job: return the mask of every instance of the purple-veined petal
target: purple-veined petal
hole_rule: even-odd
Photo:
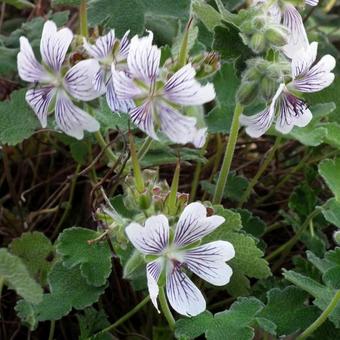
[[[104,68],[100,67],[97,71],[94,77],[93,82],[94,89],[98,92],[103,93],[105,93],[106,89],[106,84],[107,72],[105,72]]]
[[[201,148],[205,145],[207,133],[207,128],[200,128],[202,129],[198,129],[196,133],[194,134],[193,139],[191,142],[196,148]]]
[[[200,105],[209,102],[214,99],[216,95],[213,84],[209,83],[203,86],[195,79],[195,71],[191,64],[188,64],[179,70],[165,83],[164,88],[164,96],[170,101],[178,104],[185,105]]]
[[[40,50],[42,58],[45,64],[47,64],[50,68],[56,72],[59,72],[63,63],[65,59],[66,54],[69,47],[73,38],[73,32],[68,28],[63,28],[58,31],[56,24],[52,21],[46,21],[43,28],[42,36],[40,46]]]
[[[232,273],[231,267],[225,263],[227,261],[231,259],[235,256],[235,250],[231,243],[224,241],[214,241],[186,251],[183,256],[184,262],[190,271],[191,271],[206,281],[217,286],[222,286],[227,284],[230,280]]]
[[[60,90],[57,94],[56,104],[55,109],[55,114],[57,126],[65,133],[79,140],[83,138],[84,134],[84,130],[91,132],[99,131],[100,126],[96,119],[72,103],[71,99],[68,96],[64,91]]]
[[[120,41],[120,49],[119,51],[121,55],[127,58],[129,52],[130,46],[130,41],[128,37],[130,30],[128,30],[124,35]]]
[[[247,116],[242,114],[240,117],[240,124],[246,127],[246,133],[253,138],[257,138],[263,135],[271,126],[274,120],[275,116],[275,112],[276,102],[285,87],[285,84],[280,84],[280,85],[271,102],[269,106],[262,111],[256,114],[251,116]]]
[[[159,69],[161,51],[156,45],[152,45],[153,35],[152,31],[148,31],[149,35],[144,37],[139,38],[138,36],[135,36],[131,39],[128,57],[127,58],[127,62],[129,70],[133,78],[136,78],[144,81],[150,83],[154,81],[158,75]]]
[[[156,134],[154,129],[153,114],[153,102],[149,101],[145,101],[143,104],[130,110],[129,113],[130,118],[135,125],[144,132],[151,137],[156,140],[158,140],[158,138]]]
[[[168,247],[169,235],[169,226],[168,219],[163,215],[156,215],[148,218],[145,222],[144,227],[137,223],[133,222],[128,225],[125,230],[128,238],[137,250],[144,254],[159,254]]]
[[[110,77],[107,83],[106,93],[106,97],[108,105],[113,112],[117,112],[128,113],[131,109],[135,107],[134,102],[130,99],[118,99],[117,95],[115,91],[114,86],[112,79],[112,77]]]
[[[304,75],[311,67],[315,61],[317,56],[317,52],[318,44],[317,42],[314,42],[304,48],[301,48],[294,56],[291,62],[291,66],[293,79],[300,76]]]
[[[183,115],[171,106],[162,101],[162,102],[157,103],[157,113],[159,117],[160,123],[160,129],[172,142],[180,144],[184,144],[189,143],[194,141],[194,136],[195,138],[199,130],[195,127],[196,125],[196,119],[192,117],[188,117]]]
[[[193,283],[186,274],[181,271],[180,264],[176,262],[172,264],[167,275],[166,284],[166,289],[167,297],[171,306],[174,310],[180,314],[188,316],[195,316],[203,312],[206,308],[206,303],[204,297],[200,291]]]
[[[51,87],[46,87],[29,89],[26,93],[25,99],[30,106],[36,114],[43,128],[47,127],[47,117],[50,104],[56,92],[55,88],[50,86]]]
[[[97,91],[94,87],[95,77],[100,68],[99,63],[94,59],[87,59],[79,62],[75,65],[69,70],[67,72],[64,78],[64,86],[67,92],[72,96],[77,99],[85,101],[89,101],[95,99],[103,93]]]
[[[148,263],[146,267],[148,289],[151,300],[153,304],[159,313],[161,313],[160,312],[158,308],[157,299],[159,292],[158,281],[164,267],[164,260],[162,257],[155,260],[153,261]]]
[[[317,6],[319,2],[319,0],[305,0],[305,3],[311,6]]]
[[[284,134],[288,133],[292,130],[294,126],[304,127],[310,122],[312,118],[312,114],[303,100],[298,98],[289,92],[285,90],[282,94],[280,101],[280,113],[277,119],[275,127],[278,131]]]
[[[299,51],[303,48],[308,48],[309,44],[307,36],[301,15],[298,11],[293,5],[286,3],[284,7],[283,16],[283,25],[287,27],[290,33],[288,40],[288,44],[283,47],[283,50],[287,57],[293,58],[297,51]]]
[[[26,37],[20,37],[20,51],[17,57],[17,65],[18,71],[20,78],[28,82],[48,82],[52,80],[52,78],[39,62],[36,59],[34,53],[30,44]]]
[[[199,240],[213,231],[222,224],[225,220],[222,216],[215,215],[207,217],[207,211],[204,205],[198,202],[195,202],[188,205],[183,211],[180,217],[175,230],[174,240],[174,244],[178,247],[183,247]]]
[[[110,30],[106,35],[100,37],[96,40],[95,44],[89,44],[85,38],[83,40],[83,45],[88,54],[92,57],[98,60],[104,59],[108,57],[112,52],[115,41],[115,35],[114,30]]]
[[[120,71],[116,70],[115,69],[114,65],[112,63],[112,79],[117,97],[120,99],[132,99],[141,95],[142,91],[135,85],[133,81],[124,71]]]
[[[335,80],[335,75],[331,71],[335,68],[336,62],[334,57],[330,55],[326,55],[321,58],[321,60],[309,70],[302,75],[302,76],[297,78],[292,81],[292,85],[297,91],[311,93],[320,91],[325,88],[329,86]]]

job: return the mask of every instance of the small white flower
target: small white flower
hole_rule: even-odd
[[[126,61],[129,50],[129,41],[128,37],[129,31],[127,31],[121,40],[116,39],[115,36],[114,30],[110,30],[107,34],[97,39],[94,45],[89,44],[85,38],[83,45],[88,54],[100,63],[100,68],[95,76],[94,83],[95,89],[101,93],[106,93],[107,102],[111,110],[115,112],[120,112],[127,113],[134,105],[133,101],[129,99],[127,100],[119,100],[117,97],[112,79],[111,69],[112,65],[115,65],[115,69],[120,69],[124,70],[126,67]]]
[[[229,282],[232,274],[232,269],[225,262],[235,257],[234,247],[228,241],[216,241],[197,246],[197,242],[220,226],[226,220],[222,217],[215,215],[208,217],[206,209],[201,203],[196,202],[188,205],[182,213],[172,236],[172,231],[169,226],[168,219],[163,215],[154,216],[147,219],[144,227],[136,223],[132,223],[126,227],[127,236],[137,250],[146,255],[154,255],[158,257],[146,265],[148,289],[153,304],[158,310],[157,299],[159,292],[158,281],[163,273],[165,276],[167,297],[172,308],[182,315],[193,316],[198,315],[206,309],[206,303],[202,294],[185,273],[182,269],[187,269],[213,285],[222,286]]]
[[[182,144],[193,143],[198,147],[202,145],[202,134],[205,134],[205,130],[198,130],[196,127],[196,119],[192,117],[187,117],[181,114],[178,109],[180,105],[187,106],[200,105],[215,99],[215,92],[212,84],[207,84],[203,87],[195,78],[195,71],[191,64],[187,64],[166,80],[160,73],[160,60],[161,52],[159,48],[152,44],[153,35],[150,31],[148,36],[140,38],[137,36],[133,37],[130,44],[130,50],[127,58],[128,70],[128,76],[125,72],[113,70],[113,82],[118,98],[128,100],[133,99],[138,106],[130,110],[129,114],[133,122],[142,130],[154,139],[158,139],[155,130],[155,125],[173,142]],[[199,139],[199,145],[195,142]]]
[[[284,0],[277,0],[267,9],[268,13],[271,17],[277,23],[281,23],[287,28],[290,33],[287,45],[283,46],[283,51],[287,57],[292,58],[296,52],[302,48],[307,48],[309,44],[307,36],[301,15],[294,5],[288,1]],[[312,6],[318,5],[319,0],[304,0],[305,4]],[[266,7],[267,0],[253,0],[253,4],[264,4]]]
[[[34,83],[34,87],[26,92],[26,100],[38,117],[43,128],[47,126],[47,117],[49,112],[55,111],[55,117],[57,125],[62,131],[69,135],[78,139],[82,139],[84,134],[84,130],[91,132],[97,131],[100,127],[98,122],[90,115],[72,103],[71,97],[84,101],[88,101],[98,97],[99,93],[94,89],[92,83],[94,77],[98,70],[99,66],[95,60],[85,60],[78,63],[70,69],[64,74],[62,67],[68,49],[73,38],[73,34],[69,28],[63,28],[58,31],[55,22],[48,21],[44,24],[40,46],[40,51],[43,63],[41,64],[37,61],[31,46],[26,37],[20,37],[20,51],[17,57],[17,63],[19,75],[25,81]]]
[[[312,119],[312,114],[305,102],[294,94],[297,93],[311,93],[320,91],[330,85],[334,81],[335,75],[331,72],[334,68],[336,63],[335,58],[330,55],[323,56],[319,62],[315,64],[318,43],[313,42],[306,48],[301,49],[295,55],[291,62],[291,76],[292,80],[287,84],[281,83],[270,104],[266,109],[254,115],[250,116],[241,115],[240,120],[241,124],[246,126],[246,132],[252,137],[258,137],[264,134],[270,127],[275,119],[276,112],[278,112],[275,128],[281,133],[286,134],[290,132],[294,126],[303,127],[307,125]]]

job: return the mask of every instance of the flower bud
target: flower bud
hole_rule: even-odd
[[[335,233],[334,231],[333,237],[334,241],[339,245],[340,245],[340,231],[336,231]]]
[[[274,27],[274,26],[269,27],[271,28],[266,29],[265,34],[265,39],[272,45],[280,47],[285,45],[287,44],[288,34],[287,30],[284,29],[284,27],[278,26]]]
[[[256,81],[246,81],[241,84],[237,93],[237,101],[241,104],[245,106],[245,105],[249,105],[256,97],[258,93],[258,87],[259,89],[258,82]]]
[[[254,33],[249,42],[249,47],[256,53],[260,53],[265,49],[266,45],[266,41],[264,36],[263,33]]]
[[[263,77],[263,78],[260,83],[260,88],[261,96],[267,101],[271,99],[274,95],[277,90],[278,85],[276,81],[268,77]]]

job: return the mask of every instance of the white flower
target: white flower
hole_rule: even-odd
[[[68,49],[74,36],[69,28],[64,28],[57,31],[56,23],[48,21],[44,24],[40,46],[40,51],[43,63],[41,65],[36,59],[34,53],[30,44],[26,37],[20,37],[20,51],[17,57],[17,64],[20,77],[25,81],[34,83],[34,87],[26,92],[26,100],[38,117],[43,128],[47,126],[47,116],[49,112],[55,111],[55,118],[58,127],[67,134],[81,140],[84,134],[84,130],[91,132],[97,131],[100,127],[98,122],[91,116],[77,106],[73,104],[71,97],[84,101],[88,101],[98,97],[99,93],[94,90],[92,83],[94,77],[98,70],[99,66],[95,60],[85,60],[78,63],[70,69],[64,74],[62,67]]]
[[[107,102],[111,110],[115,112],[122,112],[126,113],[135,106],[131,99],[125,100],[119,100],[117,97],[112,79],[111,69],[111,65],[114,64],[116,69],[124,69],[126,65],[126,61],[129,50],[129,41],[128,36],[129,32],[128,30],[120,41],[115,38],[114,30],[110,30],[107,34],[97,39],[94,45],[89,44],[84,37],[84,43],[83,45],[88,54],[100,63],[100,68],[95,76],[94,82],[94,86],[96,90],[102,93],[106,93]]]
[[[294,57],[291,62],[291,76],[292,80],[287,84],[281,83],[270,104],[266,109],[254,115],[250,116],[241,115],[240,120],[241,124],[246,126],[246,132],[252,137],[258,137],[264,134],[270,127],[275,119],[276,112],[278,112],[275,129],[284,134],[289,133],[294,126],[304,127],[309,123],[312,118],[312,114],[305,102],[294,94],[297,93],[311,93],[320,91],[330,85],[334,80],[335,75],[331,72],[335,66],[335,59],[330,55],[323,56],[319,62],[315,64],[317,53],[317,43],[313,42],[306,48],[301,49]]]
[[[283,51],[287,57],[292,58],[296,52],[302,48],[307,48],[309,44],[307,36],[301,15],[294,5],[288,1],[284,0],[275,0],[272,4],[268,9],[268,14],[273,18],[276,23],[282,23],[289,30],[290,34],[288,39],[288,43],[283,47]],[[304,0],[305,4],[312,6],[318,5],[319,0]],[[254,0],[253,2],[255,5],[259,3],[265,6],[268,1],[264,0]]]
[[[154,216],[147,219],[144,227],[136,223],[132,223],[126,227],[126,232],[128,237],[137,250],[144,254],[158,256],[155,260],[148,263],[146,267],[148,288],[152,302],[158,310],[157,299],[159,291],[158,282],[161,276],[165,275],[167,297],[172,308],[182,315],[195,316],[206,310],[206,303],[202,294],[185,273],[182,269],[188,269],[206,281],[217,286],[222,286],[228,283],[232,274],[232,268],[225,263],[236,255],[232,244],[226,241],[216,241],[197,246],[197,242],[213,231],[224,222],[225,218],[215,215],[208,217],[206,209],[201,203],[196,202],[190,204],[185,208],[180,217],[172,238],[167,217],[163,215]]]
[[[142,130],[154,139],[158,139],[155,130],[155,125],[172,141],[176,143],[185,144],[190,142],[194,143],[199,140],[200,144],[195,143],[197,147],[203,146],[205,138],[197,138],[197,135],[202,135],[204,131],[196,129],[196,119],[192,117],[187,117],[181,114],[178,109],[181,105],[187,106],[200,105],[215,99],[215,92],[212,84],[207,84],[203,87],[195,78],[195,71],[191,64],[188,64],[179,70],[166,81],[160,74],[160,61],[161,51],[154,45],[152,45],[153,35],[150,31],[148,36],[140,38],[137,36],[133,37],[130,44],[130,49],[127,60],[129,76],[125,72],[113,70],[113,79],[114,85],[118,98],[127,100],[132,99],[139,105],[128,112],[133,122]]]

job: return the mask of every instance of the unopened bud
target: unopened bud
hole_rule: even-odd
[[[261,81],[260,84],[260,88],[261,94],[266,101],[272,98],[274,95],[277,89],[277,82],[274,80],[268,77],[264,77]]]
[[[339,245],[340,245],[340,231],[336,231],[335,233],[334,231],[333,237],[334,241]]]
[[[264,50],[266,45],[266,41],[264,36],[263,33],[255,33],[251,38],[249,43],[249,47],[256,53],[260,53]]]
[[[254,81],[246,81],[241,84],[241,85],[237,93],[237,99],[239,103],[245,106],[245,105],[249,105],[256,97],[258,93],[258,82]]]
[[[287,44],[288,33],[287,32],[283,27],[277,26],[276,28],[272,27],[268,28],[265,32],[265,39],[271,44],[275,46],[283,46]]]

